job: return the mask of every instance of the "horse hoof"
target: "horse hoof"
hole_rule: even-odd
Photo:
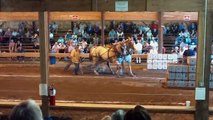
[[[138,78],[135,74],[133,77],[134,78]]]
[[[97,75],[99,75],[99,73],[95,71],[93,72]]]
[[[117,78],[121,78],[121,76],[119,75],[117,75]]]
[[[136,75],[131,74],[133,75],[130,76],[136,78]]]

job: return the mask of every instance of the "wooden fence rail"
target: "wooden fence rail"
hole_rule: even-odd
[[[0,53],[0,57],[15,57],[19,56],[30,57],[39,57],[40,55],[40,53],[31,52],[28,52],[24,53]],[[69,53],[49,53],[49,56],[62,57],[70,56],[69,55]],[[133,58],[139,57],[143,59],[147,59],[147,56],[149,55],[145,54],[133,54]],[[89,54],[87,53],[85,54],[81,54],[81,57],[88,58],[89,58]]]

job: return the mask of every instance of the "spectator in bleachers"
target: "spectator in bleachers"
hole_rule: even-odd
[[[73,34],[77,34],[76,35],[79,33],[79,29],[77,24],[78,23],[74,22],[73,27]]]
[[[198,45],[197,44],[197,35],[195,34],[191,36],[191,40],[192,44]]]
[[[9,42],[12,36],[12,33],[10,28],[8,28],[6,32],[4,34],[4,40],[5,38],[4,42],[6,43],[10,43]]]
[[[192,36],[196,34],[197,32],[197,24],[194,22],[193,22],[189,25],[188,29]]]
[[[43,116],[40,108],[36,103],[36,102],[32,100],[27,100],[29,101],[25,101],[17,105],[13,108],[12,112],[9,117],[9,120],[43,120]]]
[[[65,41],[69,41],[72,37],[72,36],[71,32],[68,31],[65,36],[64,39],[65,37]]]
[[[24,42],[25,32],[26,31],[22,31],[20,28],[18,31],[18,39],[22,41],[23,42]]]
[[[53,53],[58,53],[59,49],[59,46],[57,42],[54,42],[56,43],[52,46],[51,51]]]
[[[50,45],[52,46],[53,45],[55,41],[54,40],[54,35],[51,31],[49,34]]]
[[[157,44],[156,40],[152,39],[154,40],[150,41],[150,45],[152,49],[150,51],[151,54],[157,54],[158,52],[158,42]]]
[[[122,29],[118,29],[117,34],[117,39],[118,41],[122,41],[124,38],[124,31],[123,33]]]
[[[91,24],[89,24],[86,28],[86,32],[90,35],[94,34],[92,33],[94,32]]]
[[[74,48],[74,44],[72,38],[69,43],[68,53],[70,53]]]
[[[96,25],[93,27],[94,34],[100,35],[101,34],[101,30],[99,25],[98,24],[94,24]]]
[[[183,52],[183,61],[182,59],[183,64],[186,64],[187,60],[186,62],[187,58],[188,57],[195,56],[195,51],[191,49],[189,45],[185,46],[188,48]]]
[[[15,45],[15,51],[17,51],[18,47],[22,46],[22,44],[19,39]]]
[[[86,51],[88,43],[86,42],[84,38],[83,38],[81,42],[80,43],[80,49],[81,53],[86,53],[87,49]]]
[[[58,24],[55,23],[57,22],[53,22],[52,26],[51,24],[52,31],[53,33],[57,33],[58,29]]]
[[[168,25],[166,24],[167,25],[163,26],[163,35],[168,36],[170,33],[170,29]]]
[[[111,44],[114,43],[116,38],[117,38],[117,34],[115,30],[113,29],[111,29],[108,35],[109,39],[109,40]]]
[[[58,50],[59,53],[64,53],[65,49],[65,45],[63,43],[59,42],[58,45],[59,52]]]
[[[145,41],[144,40],[144,35],[142,31],[141,29],[137,35],[137,40]]]
[[[90,39],[90,35],[86,32],[81,36],[88,42],[89,42],[91,38]]]
[[[34,52],[39,52],[39,47],[40,45],[39,40],[40,42],[39,37],[37,33],[35,33],[32,38],[32,42],[34,43],[33,50],[34,48]]]
[[[81,23],[80,22],[79,28],[79,32],[83,35],[85,31],[86,25],[87,24]]]
[[[79,34],[77,36],[77,42],[79,43],[82,39],[82,33],[80,31]]]
[[[185,31],[186,30],[185,26],[183,22],[180,22],[178,26],[178,31],[180,32],[181,31]]]
[[[173,47],[171,53],[174,54],[179,54],[179,47],[175,46],[177,47]]]
[[[146,39],[149,43],[152,39],[152,35],[153,37],[151,30],[148,30],[146,33]]]
[[[73,33],[72,35],[72,39],[75,45],[78,44],[78,37],[76,33]]]
[[[172,23],[170,26],[170,30],[172,31],[170,31],[172,35],[177,36],[178,34],[179,28],[177,24],[176,23]]]
[[[19,34],[15,29],[12,31],[12,39],[15,41],[13,42],[17,42],[17,38]]]
[[[57,41],[59,43],[63,43],[63,45],[65,41],[63,37],[61,36],[60,36]]]
[[[100,40],[97,34],[95,34],[93,38],[93,42],[92,42],[94,46],[96,46],[100,44]]]
[[[151,118],[147,110],[143,107],[139,105],[138,105],[133,109],[129,110],[125,115],[124,120],[151,120]]]
[[[23,53],[24,51],[22,44],[20,44],[17,48],[17,53]],[[17,60],[20,62],[24,62],[24,56],[17,56]]]
[[[187,28],[183,33],[183,36],[186,38],[191,36]]]
[[[9,52],[11,53],[15,52],[15,43],[13,39],[11,39],[9,43]]]
[[[144,26],[144,31],[145,33],[149,31],[150,29],[151,28],[147,25]]]
[[[150,46],[148,42],[144,41],[143,44],[143,46],[142,53],[145,54],[149,53],[150,48],[149,50],[150,47],[148,46]]]
[[[158,40],[158,30],[157,29],[153,29],[152,31],[152,35],[157,42]]]
[[[30,41],[31,41],[30,37],[31,39],[31,31],[28,30],[25,34],[25,35],[29,42]]]
[[[131,33],[133,37],[133,39],[136,43],[137,41],[137,37],[139,33],[139,32],[136,28],[134,29],[133,29],[132,33]]]
[[[150,27],[152,31],[157,30],[158,32],[158,25],[154,20],[151,25],[150,26]]]
[[[190,36],[187,36],[185,39],[185,43],[191,45],[191,40]]]
[[[126,114],[124,110],[120,109],[118,110],[113,113],[112,112],[111,119],[112,120],[124,120],[124,118],[125,114]]]
[[[23,32],[25,32],[26,28],[27,27],[25,22],[21,22],[18,27],[19,30]]]

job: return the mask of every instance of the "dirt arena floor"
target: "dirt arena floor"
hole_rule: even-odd
[[[56,97],[58,101],[69,102],[96,103],[105,103],[128,104],[155,105],[183,105],[187,99],[191,101],[191,105],[195,105],[194,96],[194,90],[172,89],[162,87],[162,82],[165,81],[166,71],[154,71],[144,69],[135,65],[133,66],[134,72],[137,76],[136,78],[129,77],[128,75],[118,78],[107,71],[99,76],[95,76],[87,65],[83,66],[84,75],[72,75],[71,70],[65,72],[62,68],[66,65],[62,63],[55,65],[50,65],[49,69],[50,73],[49,83],[54,85],[57,89],[57,93]],[[28,99],[30,98],[38,100],[40,99],[38,87],[40,80],[40,71],[39,64],[0,64],[0,99],[15,100],[15,99],[22,100]],[[193,114],[173,114],[151,113],[153,120],[171,120],[171,118],[175,118],[172,120],[193,120]],[[92,114],[88,111],[82,112],[83,116],[76,111],[72,111],[72,117],[76,120],[98,120],[105,115],[112,113],[108,112],[103,112],[97,111]],[[210,97],[210,105],[213,106],[213,95],[211,90]],[[51,112],[54,114],[62,112],[56,110]],[[68,115],[67,111],[64,111],[63,115]]]

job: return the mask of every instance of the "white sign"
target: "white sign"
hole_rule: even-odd
[[[128,1],[116,1],[115,4],[115,11],[128,11]]]
[[[195,100],[205,100],[206,96],[206,92],[205,94],[206,88],[196,88],[195,93]]]
[[[191,19],[189,15],[185,15],[184,18],[185,21],[190,21]]]
[[[48,89],[47,84],[40,84],[39,87],[39,95],[42,96],[48,96]]]

